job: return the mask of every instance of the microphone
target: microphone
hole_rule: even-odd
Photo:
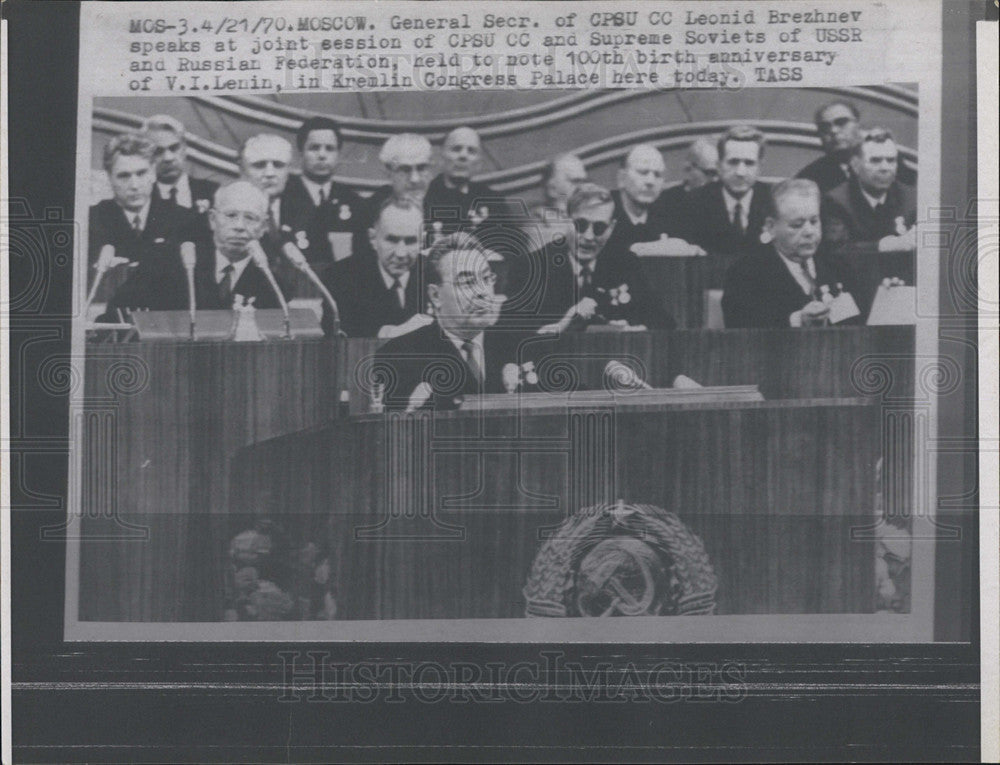
[[[103,245],[96,263],[96,275],[84,307],[84,316],[86,316],[88,310],[95,297],[104,274],[112,266],[115,259],[115,248],[111,243]]]
[[[318,288],[330,307],[335,335],[341,335],[340,326],[340,315],[338,305],[322,281],[314,272],[301,250],[293,243],[289,241],[282,244],[282,251],[295,268],[302,272]]]
[[[193,341],[195,337],[196,315],[196,303],[194,273],[196,262],[196,249],[194,244],[189,241],[185,241],[180,246],[180,256],[186,273],[189,303],[189,339]]]
[[[502,369],[502,379],[504,387],[507,393],[514,393],[521,384],[521,376],[519,367],[513,363],[506,363]]]
[[[252,240],[248,246],[248,250],[256,266],[264,273],[274,292],[277,297],[284,315],[285,331],[285,338],[290,340],[290,318],[288,305],[269,267],[267,257],[258,240]]]
[[[414,390],[411,394],[406,411],[408,413],[413,412],[421,408],[430,398],[433,394],[433,388],[426,382],[421,382]]]
[[[611,360],[606,365],[604,371],[604,375],[611,382],[613,389],[622,390],[652,390],[651,386],[636,374],[632,368],[621,362],[616,360]]]

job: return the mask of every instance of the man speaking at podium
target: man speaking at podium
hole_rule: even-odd
[[[387,342],[375,355],[375,376],[385,382],[385,408],[398,410],[431,408],[440,410],[457,409],[468,395],[504,392],[502,367],[516,361],[518,334],[495,327],[505,296],[495,294],[496,274],[490,269],[490,254],[471,235],[460,233],[438,239],[424,258],[423,271],[428,300],[434,315],[434,322]]]
[[[221,188],[215,193],[214,206],[208,215],[213,241],[197,243],[197,258],[194,269],[194,279],[197,310],[231,309],[237,294],[246,299],[254,298],[255,308],[278,308],[280,303],[264,273],[252,260],[251,245],[259,239],[266,226],[268,207],[268,197],[249,182],[237,181]],[[108,305],[109,318],[116,318],[116,309],[189,310],[189,302],[186,272],[180,256],[164,255],[143,260],[129,280],[117,290]]]

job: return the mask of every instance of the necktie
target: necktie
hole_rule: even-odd
[[[739,237],[743,237],[744,231],[742,217],[742,206],[740,201],[736,201],[733,212],[732,225],[733,230]]]
[[[467,365],[478,384],[481,390],[483,384],[483,373],[475,357],[475,345],[470,341],[465,341],[462,345],[463,354]]]
[[[169,201],[176,205],[177,203],[178,191],[176,186],[172,186],[170,190],[169,195]]]
[[[405,308],[405,291],[401,283],[399,278],[395,278],[392,287],[397,297],[400,308]]]
[[[132,230],[138,235],[142,233],[142,226],[141,215],[137,213],[132,220]]]
[[[222,270],[223,275],[218,285],[220,301],[224,307],[229,308],[232,302],[233,278],[234,266],[228,263]]]
[[[327,201],[327,194],[325,188],[321,186],[319,190],[319,201],[318,206],[323,206]]]
[[[809,270],[807,261],[803,260],[798,263],[800,269],[808,286],[810,298],[814,298],[816,293],[816,282]]]
[[[592,284],[593,276],[592,264],[588,262],[583,264],[581,268],[580,279],[580,285],[582,292],[588,292]]]

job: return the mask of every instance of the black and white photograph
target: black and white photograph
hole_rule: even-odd
[[[13,620],[4,629],[6,677],[25,712],[12,751],[22,761],[592,761],[989,759],[998,752],[996,682],[996,285],[996,171],[996,123],[982,99],[996,98],[996,69],[980,68],[997,10],[964,0],[636,2],[289,2],[43,3],[14,0],[3,8],[14,51],[34,51],[34,70],[8,57],[4,267],[5,570]],[[70,711],[64,730],[42,712],[48,702]]]

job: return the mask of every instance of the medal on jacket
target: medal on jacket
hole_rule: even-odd
[[[339,206],[339,216],[340,220],[345,221],[349,220],[352,216],[351,210],[349,205],[343,204]]]
[[[309,248],[309,241],[305,231],[298,231],[295,235],[296,245],[300,250],[304,250]]]

